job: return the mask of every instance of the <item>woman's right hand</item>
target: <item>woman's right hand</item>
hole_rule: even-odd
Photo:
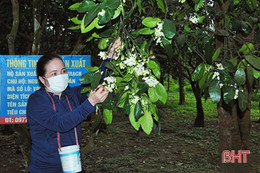
[[[93,90],[92,89],[88,98],[89,102],[94,106],[99,103],[100,103],[104,102],[108,95],[108,93],[107,89],[102,86],[103,85],[98,85],[96,89]]]

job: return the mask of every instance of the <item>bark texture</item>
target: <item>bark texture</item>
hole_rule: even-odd
[[[11,55],[15,55],[15,38],[17,34],[19,25],[19,4],[18,0],[11,0],[12,5],[13,17],[13,21],[12,28],[10,34],[8,34],[6,38],[7,38],[8,44],[9,54]]]

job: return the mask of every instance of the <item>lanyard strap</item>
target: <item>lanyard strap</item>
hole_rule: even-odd
[[[58,131],[57,133],[57,137],[58,145],[61,152],[60,136],[60,134]],[[51,101],[53,105],[53,109],[56,113],[56,109],[55,104],[50,94],[46,91],[49,96],[51,99]],[[77,146],[78,144],[79,146],[77,132],[76,130],[76,127],[74,127],[75,137]],[[67,95],[65,95],[70,109],[71,112],[72,110],[72,108],[68,98]]]

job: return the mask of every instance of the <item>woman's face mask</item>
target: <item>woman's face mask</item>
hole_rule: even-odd
[[[49,90],[53,92],[58,94],[62,92],[67,88],[69,80],[68,74],[61,74],[53,77],[47,78],[44,79],[48,80],[49,84],[49,87],[45,85]]]

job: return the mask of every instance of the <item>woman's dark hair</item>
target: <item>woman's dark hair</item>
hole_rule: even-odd
[[[37,77],[39,82],[39,85],[42,87],[44,87],[44,83],[43,85],[39,79],[39,76],[43,76],[41,77],[45,76],[46,72],[46,68],[45,68],[48,63],[52,60],[56,58],[60,59],[63,62],[62,58],[59,56],[55,54],[46,54],[44,55],[38,60],[36,69],[37,73]]]

